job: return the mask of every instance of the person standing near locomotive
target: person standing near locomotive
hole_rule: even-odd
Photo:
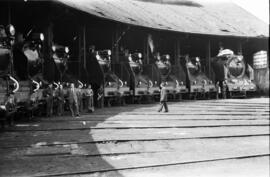
[[[101,85],[97,92],[97,96],[98,106],[99,108],[103,108],[104,106],[104,92],[103,85]]]
[[[6,114],[6,118],[10,127],[11,126],[14,124],[14,118],[17,110],[16,107],[16,99],[14,95],[14,93],[10,93],[7,98],[6,103],[5,101]]]
[[[59,84],[59,87],[57,91],[56,90],[57,104],[58,102],[57,109],[57,114],[58,116],[62,116],[64,112],[64,105],[65,101],[64,94],[63,85],[61,84]]]
[[[73,118],[74,116],[75,118],[74,111],[74,107],[75,109],[76,117],[79,117],[80,116],[79,111],[78,100],[76,90],[73,82],[72,84],[71,82],[70,87],[67,93],[68,97],[69,107]]]
[[[170,111],[168,110],[167,99],[167,92],[164,81],[160,86],[161,86],[160,95],[160,107],[158,111],[159,112],[161,112],[164,106],[165,112],[166,112]]]
[[[94,102],[93,98],[94,94],[92,88],[91,89],[91,85],[90,83],[86,89],[85,94],[87,102],[87,111],[90,112],[94,112]]]
[[[80,112],[82,112],[83,108],[83,94],[82,85],[79,84],[77,88],[76,89],[77,98],[78,102],[78,107]]]
[[[44,95],[46,103],[46,115],[47,117],[51,117],[53,112],[53,87],[51,83],[50,83],[45,91]]]

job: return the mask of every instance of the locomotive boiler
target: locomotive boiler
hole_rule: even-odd
[[[220,86],[225,93],[226,91],[226,95],[231,96],[229,97],[238,96],[245,96],[248,94],[246,93],[251,93],[256,91],[256,86],[254,83],[254,78],[253,69],[249,64],[245,63],[244,59],[242,55],[235,55],[232,50],[226,49],[222,51],[217,55],[217,56],[212,59],[212,66],[215,73],[216,82],[219,82]]]
[[[190,98],[193,97],[194,99],[199,98],[204,98],[208,97],[209,98],[214,95],[216,94],[216,88],[212,80],[210,80],[202,70],[200,61],[199,57],[191,58],[187,55],[186,57],[185,55],[185,62],[187,77],[186,77],[188,89],[189,90]]]
[[[169,96],[169,98],[174,99],[174,100],[183,93],[187,92],[186,91],[186,88],[185,83],[183,78],[179,77],[179,74],[176,74],[179,72],[179,68],[176,66],[172,66],[170,62],[170,55],[166,54],[161,56],[158,54],[156,57],[156,62],[155,64],[160,74],[160,81],[164,83]]]

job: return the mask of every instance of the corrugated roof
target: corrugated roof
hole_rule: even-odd
[[[149,2],[142,0],[56,0],[69,6],[96,16],[133,25],[146,27],[163,30],[167,30],[188,33],[215,35],[229,36],[252,37],[269,36],[269,26],[259,19],[235,4],[230,2],[211,3],[198,0],[194,1],[186,0],[178,0],[177,3],[171,3],[174,1],[166,1],[170,3],[159,3]]]

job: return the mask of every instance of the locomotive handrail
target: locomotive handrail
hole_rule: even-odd
[[[120,79],[119,78],[120,85],[121,83],[120,87],[124,87],[122,86],[124,85],[122,80]]]
[[[39,91],[40,85],[37,81],[33,80],[32,81],[35,85],[36,83],[36,89],[33,90],[35,93],[38,89]]]
[[[81,88],[83,87],[83,84],[79,79],[78,82]]]
[[[54,85],[56,85],[56,91],[59,87],[59,86],[56,82],[53,82]]]
[[[14,90],[11,92],[16,93],[18,91],[20,86],[19,85],[18,81],[14,78],[11,76],[8,77],[14,82],[16,86]]]
[[[176,87],[179,87],[179,83],[177,79],[175,80],[176,82]]]
[[[150,80],[149,79],[150,86],[148,87],[152,88],[153,86],[153,82]]]

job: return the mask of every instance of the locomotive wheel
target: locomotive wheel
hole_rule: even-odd
[[[181,101],[183,97],[182,94],[183,93],[180,93],[178,99],[180,101]]]
[[[233,94],[230,90],[229,92],[229,98],[232,98],[233,96]]]
[[[194,98],[192,99],[197,100],[198,96],[198,93],[196,91],[194,94]]]
[[[247,98],[247,92],[245,90],[244,93],[243,97],[246,98]]]
[[[189,100],[191,100],[193,95],[192,93],[189,93]]]

